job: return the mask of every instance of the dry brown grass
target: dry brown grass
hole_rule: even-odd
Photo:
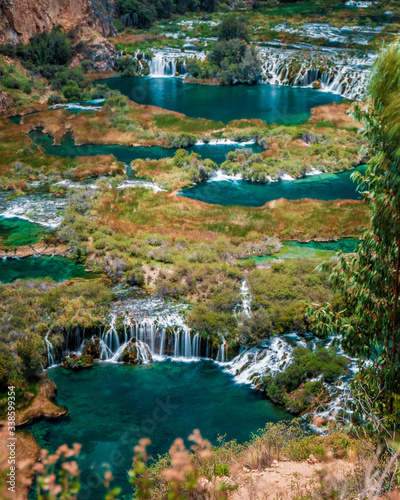
[[[125,169],[116,162],[114,157],[111,155],[104,156],[99,155],[92,157],[80,157],[80,165],[74,169],[74,177],[79,180],[84,179],[90,177],[98,177],[106,175],[119,175],[125,173]]]
[[[126,234],[156,232],[161,234],[184,235],[192,241],[216,239],[220,234],[237,237],[241,236],[245,237],[251,234],[265,234],[285,240],[332,239],[343,237],[357,237],[360,233],[360,225],[369,225],[369,209],[363,201],[321,201],[308,199],[291,201],[280,199],[259,208],[247,207],[224,207],[161,192],[155,196],[151,193],[136,190],[120,195],[115,191],[103,196],[99,203],[98,215],[106,225],[110,225],[113,229]],[[239,226],[231,221],[241,221]]]
[[[331,122],[335,127],[352,128],[361,128],[362,124],[354,120],[353,116],[350,114],[352,109],[352,104],[346,103],[332,103],[334,104],[322,105],[311,109],[311,116],[309,120],[310,123],[327,122]]]

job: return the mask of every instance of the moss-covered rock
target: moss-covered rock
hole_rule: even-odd
[[[140,341],[132,338],[125,348],[122,354],[122,362],[130,364],[141,364],[147,361],[153,360],[150,352],[148,346]]]
[[[86,356],[90,356],[94,359],[100,359],[101,353],[100,341],[98,337],[94,336],[85,343],[82,348],[82,355],[86,357]]]
[[[69,358],[64,361],[63,364],[64,368],[70,369],[73,370],[78,370],[93,367],[94,361],[93,362],[93,357],[90,355],[76,355],[72,354]]]

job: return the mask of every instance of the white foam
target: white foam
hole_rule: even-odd
[[[243,178],[242,174],[238,173],[239,174],[227,174],[225,173],[221,170],[217,170],[208,180],[207,182],[211,182],[230,181],[238,181],[243,179]]]

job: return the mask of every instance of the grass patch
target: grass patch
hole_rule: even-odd
[[[157,127],[161,129],[182,132],[197,133],[213,131],[219,128],[224,128],[224,124],[221,122],[216,122],[201,118],[197,118],[179,117],[172,114],[154,114],[154,120]]]

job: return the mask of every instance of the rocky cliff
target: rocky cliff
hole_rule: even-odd
[[[113,17],[113,0],[0,0],[0,43],[27,43],[32,36],[46,31],[50,32],[52,28],[59,26],[68,31],[78,27],[90,27],[106,36],[114,32],[112,21]]]

